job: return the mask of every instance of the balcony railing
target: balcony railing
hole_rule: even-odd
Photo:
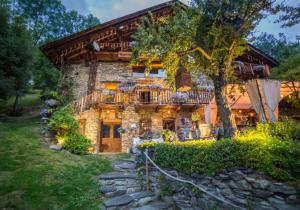
[[[146,90],[142,88],[136,88],[133,93],[133,102],[137,104],[159,104],[163,105],[168,104],[208,104],[211,98],[211,93],[207,91],[194,90],[185,92],[178,92],[174,93],[173,91],[169,89],[147,90]]]
[[[153,104],[162,105],[185,104],[209,104],[211,97],[211,93],[207,91],[196,90],[185,92],[179,92],[175,93],[169,89],[159,89],[151,90],[143,88],[136,88],[130,92],[122,92],[118,90],[98,90],[77,100],[73,102],[73,106],[76,113],[80,113],[92,107],[104,105],[115,104],[132,103],[140,105]]]

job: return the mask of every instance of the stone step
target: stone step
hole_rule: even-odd
[[[151,202],[156,201],[157,201],[158,197],[154,193],[145,191],[140,191],[142,192],[137,192],[129,195],[132,196],[134,199],[134,204],[133,202],[132,207],[138,207],[143,206]]]
[[[131,210],[168,210],[172,209],[171,205],[167,203],[158,201],[157,202],[153,202],[148,204],[149,205],[145,205],[141,207],[131,208],[128,209]]]
[[[111,198],[111,199],[104,201],[104,205],[106,208],[115,207],[124,206],[130,204],[134,199],[133,197],[127,194],[126,194],[124,195],[123,195]]]
[[[136,179],[137,177],[135,173],[118,172],[109,172],[111,173],[104,174],[99,176],[99,180],[106,180],[123,179]]]
[[[118,163],[114,163],[113,166],[115,170],[124,170],[122,171],[131,170],[135,170],[136,168],[136,163],[132,162],[116,162]]]

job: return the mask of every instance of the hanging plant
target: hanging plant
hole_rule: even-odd
[[[189,96],[188,97],[187,93],[183,92],[176,92],[171,95],[171,99],[175,102],[179,102],[178,103],[182,102],[186,102],[188,100]]]

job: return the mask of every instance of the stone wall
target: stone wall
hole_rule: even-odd
[[[132,145],[132,142],[133,138],[138,137],[138,128],[139,124],[140,116],[138,113],[137,114],[133,105],[128,105],[122,113],[122,128],[126,129],[125,130],[125,133],[122,134],[122,152],[128,152]]]
[[[85,120],[85,130],[84,135],[91,140],[91,141],[94,146],[94,147],[92,150],[92,152],[97,152],[97,150],[100,134],[100,114],[99,110],[90,108],[91,109],[84,112],[79,115],[76,116],[76,119],[81,120]]]
[[[167,172],[176,177],[182,178],[204,186],[206,190],[241,207],[248,209],[261,210],[296,210],[300,208],[299,192],[293,187],[283,183],[275,181],[256,171],[251,169],[241,168],[236,168],[229,170],[225,170],[217,175],[212,177],[195,174],[188,176],[170,169],[166,169]],[[234,208],[223,203],[202,192],[193,186],[179,183],[159,172],[156,168],[150,167],[150,171],[149,174],[151,190],[162,195],[165,200],[172,203],[176,206],[182,209],[234,209]]]
[[[128,63],[124,62],[100,62],[98,66],[97,73],[96,81],[96,85],[95,87],[96,89],[103,88],[102,83],[103,82],[109,82],[107,81],[114,82],[125,82],[129,80],[127,79],[130,79],[132,75],[132,68]]]
[[[74,99],[77,99],[87,94],[88,86],[89,75],[90,67],[83,62],[79,64],[74,64],[66,66],[63,73],[64,75],[63,77],[64,79],[73,81],[74,84],[73,89],[73,93]]]

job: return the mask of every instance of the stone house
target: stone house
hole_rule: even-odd
[[[73,81],[74,85],[73,89],[74,103],[73,103],[77,118],[80,124],[80,131],[95,143],[94,152],[128,152],[132,144],[134,138],[159,139],[164,128],[181,134],[186,139],[191,139],[197,137],[196,132],[191,132],[197,127],[203,130],[202,135],[205,131],[204,127],[207,126],[205,112],[213,97],[209,81],[205,79],[189,81],[193,87],[190,91],[173,92],[167,82],[166,73],[158,61],[152,62],[153,70],[147,74],[144,66],[129,66],[131,55],[131,45],[134,41],[131,36],[135,32],[142,17],[152,12],[155,17],[172,15],[171,6],[167,3],[163,3],[96,26],[92,28],[74,34],[42,46],[41,49],[48,57],[55,66],[61,70],[65,79]],[[278,65],[276,60],[250,45],[250,51],[238,61],[245,64],[244,68],[237,71],[239,77],[247,79],[268,76],[270,68]],[[178,81],[184,84],[187,80],[191,80],[191,76],[183,69],[179,69],[177,76]],[[213,111],[210,115],[216,115]]]

